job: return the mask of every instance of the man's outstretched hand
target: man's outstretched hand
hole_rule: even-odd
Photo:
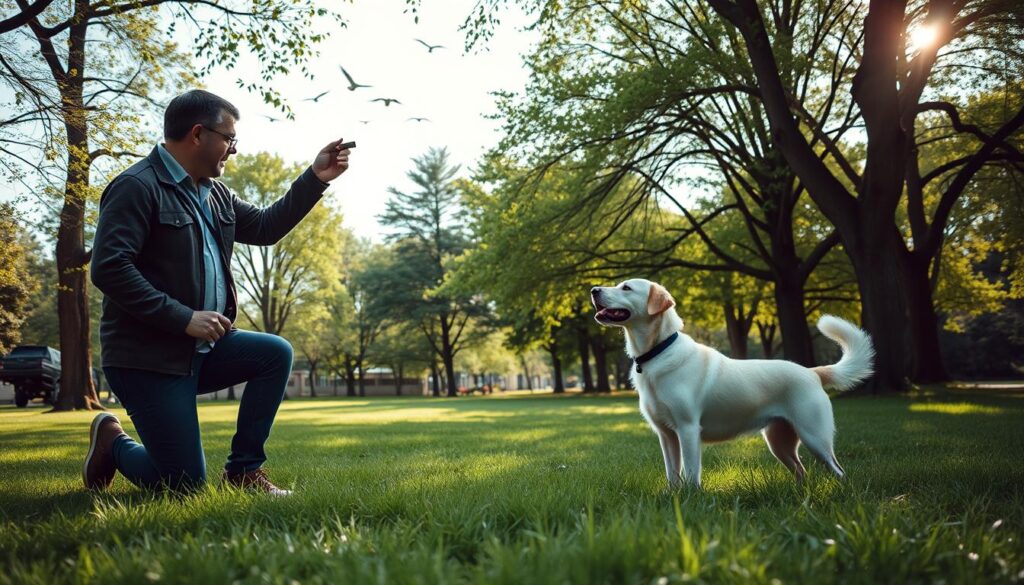
[[[330,143],[319,152],[311,166],[317,178],[326,183],[335,179],[347,170],[349,165],[349,155],[351,151],[348,148],[342,149],[340,147],[344,139],[339,139]]]
[[[186,333],[192,337],[210,342],[215,342],[225,335],[231,328],[231,321],[226,317],[214,311],[194,311],[191,319],[186,329]]]

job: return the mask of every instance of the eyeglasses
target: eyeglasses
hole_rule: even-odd
[[[227,141],[229,149],[234,149],[236,146],[238,141],[235,137],[221,132],[212,128],[202,125],[200,126],[205,129],[221,136]]]

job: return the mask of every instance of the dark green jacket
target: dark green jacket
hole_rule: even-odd
[[[184,332],[194,311],[203,306],[204,291],[203,258],[200,221],[182,188],[174,183],[155,148],[148,156],[117,176],[108,186],[101,197],[99,219],[94,241],[91,264],[91,280],[104,295],[100,331],[103,365],[141,369],[176,375],[189,375],[197,341]],[[223,184],[215,180],[209,198],[229,287],[225,316],[234,323],[237,313],[237,295],[230,269],[233,242],[258,245],[274,245],[304,218],[322,196],[327,187],[309,168],[294,182],[286,195],[263,210],[238,198]]]

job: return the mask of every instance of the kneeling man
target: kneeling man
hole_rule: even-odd
[[[266,459],[264,448],[290,374],[293,353],[290,344],[279,336],[236,329],[237,298],[230,268],[233,243],[272,245],[286,235],[316,205],[329,183],[347,170],[350,151],[338,140],[327,145],[281,199],[262,210],[240,199],[219,181],[228,158],[236,152],[235,122],[241,117],[237,108],[221,97],[196,89],[174,98],[165,112],[164,139],[150,154],[114,179],[102,195],[91,263],[91,279],[104,295],[100,332],[104,371],[112,390],[129,414],[142,443],[129,438],[114,415],[101,412],[92,423],[89,451],[82,471],[87,489],[108,488],[118,470],[136,486],[188,492],[207,481],[195,396],[246,382],[223,479],[229,484],[275,495],[290,494],[272,484],[261,467]]]

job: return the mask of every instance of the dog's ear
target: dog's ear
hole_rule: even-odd
[[[659,314],[675,306],[674,300],[668,291],[662,286],[652,282],[649,292],[649,296],[647,304],[647,310],[649,315],[654,315]]]

